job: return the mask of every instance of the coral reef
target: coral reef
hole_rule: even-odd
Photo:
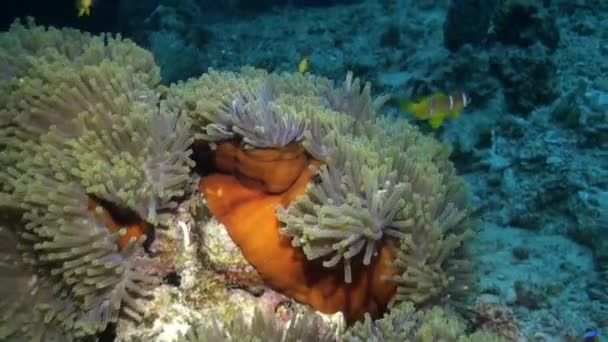
[[[495,297],[488,295],[483,295],[476,299],[474,311],[475,309],[475,317],[474,321],[476,326],[483,331],[490,331],[495,333],[508,341],[518,341],[522,339],[522,336],[518,324],[518,322],[512,311],[499,302]]]
[[[447,9],[446,19],[444,23],[444,44],[449,49],[455,51],[467,44],[479,46],[486,45],[496,42],[507,45],[513,45],[521,47],[528,47],[538,42],[552,50],[556,49],[560,39],[560,32],[554,16],[539,2],[527,0],[502,0],[479,3],[467,0],[452,1]]]
[[[460,118],[431,133],[452,146],[451,160],[472,186],[473,200],[485,220],[470,246],[481,260],[479,272],[483,291],[497,294],[521,321],[520,329],[524,338],[562,339],[566,336],[577,336],[588,327],[597,327],[606,335],[606,315],[604,243],[605,225],[597,221],[598,200],[606,190],[606,110],[604,104],[608,74],[606,0],[492,1],[502,7],[502,13],[495,13],[487,28],[487,11],[472,11],[467,1],[382,0],[324,9],[280,8],[253,16],[226,17],[210,11],[204,25],[212,37],[197,49],[204,68],[210,66],[218,70],[238,70],[244,63],[278,72],[295,70],[301,56],[309,56],[310,72],[338,80],[350,69],[358,76],[373,81],[375,90],[393,95],[382,113],[397,115],[400,100],[457,89],[471,95],[472,103]],[[514,284],[519,281],[551,292],[538,309],[529,309],[518,302]],[[465,37],[455,52],[446,48],[446,31],[462,32],[474,24],[485,29]],[[525,245],[528,258],[513,260],[513,250]],[[141,26],[140,32],[147,35],[149,27]]]
[[[496,13],[492,21],[494,40],[504,44],[510,44],[524,47],[528,47],[538,42],[552,50],[556,49],[560,39],[560,33],[554,16],[552,16],[542,4],[535,1],[525,0],[500,0]]]
[[[556,68],[547,55],[546,49],[537,43],[526,50],[510,50],[506,51],[502,54],[496,54],[491,60],[491,69],[496,75],[498,79],[502,82],[508,110],[517,113],[528,113],[535,109],[537,106],[550,104],[557,97]],[[530,80],[534,80],[533,86]]]
[[[169,124],[172,116],[184,145],[194,138],[195,171],[207,177],[230,177],[248,207],[260,212],[240,228],[258,231],[261,247],[268,231],[289,250],[295,250],[300,264],[314,264],[314,272],[301,272],[306,276],[332,275],[329,289],[356,287],[382,259],[414,261],[385,243],[402,241],[386,234],[374,245],[374,235],[364,235],[345,248],[350,251],[361,250],[350,258],[352,282],[345,286],[344,252],[338,249],[310,261],[301,247],[318,253],[322,242],[293,218],[293,237],[279,233],[283,224],[273,207],[291,210],[285,193],[296,194],[293,180],[312,166],[309,189],[322,189],[319,174],[340,159],[328,147],[356,144],[368,153],[366,140],[379,141],[368,126],[349,116],[344,95],[355,80],[329,87],[314,73],[340,80],[348,70],[374,83],[374,91],[392,95],[379,114],[398,115],[400,101],[439,92],[465,91],[473,101],[460,118],[429,133],[452,146],[451,160],[472,186],[472,200],[484,219],[468,248],[474,253],[482,293],[497,295],[499,302],[481,305],[476,315],[468,315],[470,329],[489,328],[514,332],[512,318],[517,316],[519,333],[527,340],[575,340],[591,326],[605,336],[608,313],[605,199],[607,161],[608,25],[606,0],[508,0],[477,2],[465,0],[383,0],[320,8],[300,6],[317,1],[248,1],[165,0],[148,2],[97,1],[90,17],[77,18],[72,3],[19,3],[3,8],[4,28],[14,19],[17,6],[46,24],[76,26],[92,32],[119,30],[152,51],[154,57],[121,37],[15,24],[9,34],[0,34],[0,212],[10,214],[0,233],[2,295],[0,313],[0,340],[69,340],[73,334],[66,331],[58,308],[83,308],[71,298],[55,294],[52,288],[72,289],[50,271],[79,258],[65,253],[57,262],[39,260],[51,254],[47,248],[32,252],[32,243],[48,243],[56,227],[80,227],[77,236],[91,231],[116,242],[100,245],[139,274],[160,274],[149,299],[136,299],[141,321],[133,323],[124,313],[102,333],[126,341],[172,341],[178,332],[185,333],[192,323],[217,315],[217,324],[233,320],[235,314],[267,300],[272,293],[285,307],[299,307],[293,299],[276,294],[245,259],[223,225],[209,215],[206,197],[190,193],[190,184],[160,185],[168,174],[179,179],[190,166],[167,170],[164,161],[141,169],[138,159],[149,155],[124,140],[130,138],[130,113],[137,113],[132,130],[146,130],[149,117]],[[429,305],[459,296],[463,286],[447,286],[440,294],[411,288],[405,294],[422,302],[414,307],[426,311]],[[208,69],[239,71],[243,64],[274,71],[270,74],[249,69],[232,74],[212,71],[201,78],[167,88],[156,84],[196,76]],[[441,265],[441,272],[425,269],[430,282],[444,283],[447,264],[460,257],[459,250]],[[307,56],[311,74],[284,77],[274,73],[295,70],[299,60]],[[87,144],[116,146],[107,156]],[[148,238],[130,257],[132,237],[137,244],[143,234]],[[158,147],[173,140],[166,135],[150,144]],[[398,284],[392,281],[385,300],[393,298]],[[352,197],[356,206],[366,193],[365,188]],[[397,278],[398,269],[387,268],[383,275]],[[315,211],[310,222],[329,222]],[[391,146],[398,135],[390,135],[380,144]],[[333,258],[342,258],[334,268],[322,265]],[[373,252],[368,266],[363,263],[368,246]],[[78,206],[57,194],[82,199]],[[426,264],[441,264],[442,257],[434,255]],[[146,114],[149,110],[168,116],[167,120]],[[94,107],[120,115],[98,115]],[[188,91],[198,82],[206,92]],[[290,246],[294,237],[302,240],[302,247]],[[328,294],[317,300],[335,305]],[[329,241],[348,244],[334,234]],[[107,140],[115,129],[119,141]],[[252,186],[256,198],[245,198]],[[70,274],[69,281],[86,278]],[[112,22],[118,10],[121,23]],[[199,182],[194,172],[188,182]],[[373,216],[361,209],[360,217]],[[296,197],[308,196],[304,188]],[[196,211],[204,217],[188,217]],[[417,239],[408,248],[417,249]],[[259,3],[254,15],[247,15]]]
[[[9,257],[18,261],[2,269],[2,276],[20,281],[16,274],[39,278],[42,304],[31,307],[8,301],[2,307],[33,313],[35,325],[40,311],[46,322],[56,323],[52,329],[43,326],[35,330],[84,338],[101,333],[116,322],[122,336],[130,336],[130,327],[158,315],[146,308],[159,306],[173,296],[194,300],[185,311],[196,318],[193,308],[207,307],[225,296],[231,283],[254,293],[256,286],[267,286],[324,313],[342,312],[347,322],[380,315],[390,306],[409,301],[421,308],[439,303],[461,307],[475,284],[471,263],[465,255],[464,243],[472,236],[469,195],[448,158],[450,149],[403,121],[389,120],[378,116],[387,96],[372,97],[370,85],[349,74],[338,87],[324,77],[298,74],[274,74],[246,67],[240,73],[210,71],[201,77],[167,87],[158,85],[159,72],[148,52],[119,37],[93,37],[70,30],[57,30],[18,22],[0,36],[0,51],[8,70],[0,80],[4,102],[0,110],[0,160],[10,166],[0,172],[0,208],[17,217],[14,232],[19,249]],[[219,220],[260,278],[241,264],[234,265],[209,255],[200,236],[179,216],[193,183],[191,152],[209,158],[197,161],[202,176],[198,185],[212,216]],[[214,331],[228,339],[266,325],[265,335],[280,340],[306,335],[317,314],[294,319],[286,333],[257,313],[248,329],[243,318]],[[4,336],[14,336],[21,316],[1,320]],[[178,295],[183,277],[190,289]],[[205,279],[199,290],[191,290],[199,279]],[[147,300],[151,294],[160,295],[156,302]],[[220,320],[236,316],[225,311]],[[158,330],[150,329],[149,336],[157,336]],[[195,337],[198,327],[185,336]]]

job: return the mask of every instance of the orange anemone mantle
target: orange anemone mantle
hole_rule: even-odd
[[[305,193],[307,184],[311,181],[313,169],[321,163],[310,159],[300,145],[292,144],[282,148],[257,149],[243,150],[236,142],[226,142],[218,145],[212,156],[217,172],[204,177],[200,180],[199,189],[204,195],[214,216],[224,224],[234,242],[239,246],[247,260],[255,267],[266,284],[278,291],[300,302],[305,303],[324,313],[333,313],[341,311],[349,322],[361,319],[366,311],[375,316],[383,312],[396,289],[395,285],[382,279],[387,276],[392,276],[394,272],[388,264],[394,259],[392,242],[385,241],[368,267],[353,267],[352,283],[344,283],[343,267],[339,266],[333,269],[323,268],[319,262],[309,261],[299,248],[292,247],[291,238],[279,232],[280,223],[277,218],[275,208],[279,205],[286,207],[299,196]]]
[[[151,225],[140,219],[136,215],[128,213],[122,213],[118,208],[113,208],[114,215],[97,201],[89,197],[88,206],[88,210],[94,214],[98,207],[102,207],[102,219],[105,226],[110,232],[114,233],[124,229],[124,234],[116,241],[119,249],[123,248],[130,242],[131,238],[138,239],[152,230]]]

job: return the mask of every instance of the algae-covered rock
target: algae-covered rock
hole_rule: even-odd
[[[556,65],[548,55],[546,50],[541,44],[536,44],[526,49],[515,49],[505,50],[500,54],[496,53],[491,59],[492,70],[496,75],[503,85],[507,107],[508,110],[517,113],[527,114],[539,106],[549,104],[557,97],[559,86]]]
[[[493,17],[498,6],[498,1],[455,0],[449,3],[443,29],[444,29],[444,43],[447,48],[451,50],[457,50],[466,44],[478,46],[482,45],[488,39],[488,32],[491,26]]]
[[[560,40],[560,31],[555,16],[548,11],[541,2],[526,0],[499,0],[493,21],[493,28],[496,41],[509,45],[514,45],[522,47],[528,47],[536,43],[540,43],[552,50],[556,49]]]

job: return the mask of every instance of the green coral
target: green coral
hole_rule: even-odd
[[[462,342],[498,342],[506,340],[491,332],[479,331],[469,335],[466,332],[466,324],[461,318],[438,307],[427,310],[415,310],[414,304],[405,302],[394,308],[382,318],[374,322],[368,314],[363,322],[358,322],[347,331],[344,336],[344,341],[353,342],[363,341],[392,342],[410,341],[423,342],[447,341]]]
[[[201,342],[205,341],[240,342],[267,342],[313,341],[326,342],[334,341],[334,332],[328,329],[324,331],[319,329],[321,323],[320,318],[310,311],[296,313],[288,324],[280,323],[273,312],[256,307],[252,317],[248,319],[244,313],[237,314],[235,318],[229,322],[221,322],[215,317],[194,323],[187,332],[178,336],[176,342]]]

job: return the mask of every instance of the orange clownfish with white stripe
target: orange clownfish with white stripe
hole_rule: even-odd
[[[404,111],[411,113],[419,119],[428,120],[429,124],[435,129],[441,126],[442,122],[447,118],[454,118],[458,117],[462,109],[466,107],[471,101],[469,97],[463,92],[453,92],[448,95],[441,93],[436,93],[425,97],[416,102],[408,101],[403,101],[401,108]]]

